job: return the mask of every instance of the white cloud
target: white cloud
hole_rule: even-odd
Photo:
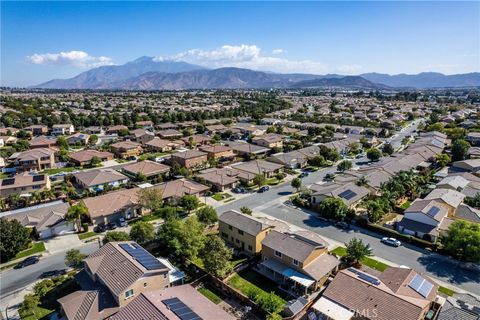
[[[283,49],[279,49],[281,48],[272,50],[272,54],[275,55],[277,55],[283,53]]]
[[[34,64],[45,65],[72,65],[77,67],[86,68],[90,68],[107,65],[112,65],[114,64],[111,58],[104,56],[95,57],[90,55],[86,52],[82,51],[67,51],[69,52],[49,53],[40,54],[36,53],[27,57],[27,61],[28,61]]]
[[[324,73],[328,69],[321,63],[309,60],[291,60],[283,58],[262,55],[261,49],[255,45],[243,45],[225,45],[219,48],[213,50],[193,49],[182,52],[172,56],[163,56],[155,58],[157,61],[168,60],[182,61],[212,68],[229,67],[235,67],[266,71],[283,72],[287,73],[292,72],[317,73]]]
[[[360,71],[364,68],[360,65],[352,64],[354,65],[343,65],[336,68],[339,72],[346,74],[355,74],[360,72]]]

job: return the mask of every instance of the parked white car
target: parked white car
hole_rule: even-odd
[[[381,242],[387,245],[394,246],[392,247],[397,247],[401,246],[401,242],[398,240],[394,238],[385,237],[381,239]]]

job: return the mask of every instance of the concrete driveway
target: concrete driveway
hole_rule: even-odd
[[[53,254],[74,248],[77,248],[85,244],[79,239],[77,234],[67,234],[69,235],[58,236],[51,239],[44,241],[46,250],[48,253]]]

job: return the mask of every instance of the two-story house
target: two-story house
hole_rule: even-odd
[[[84,261],[85,269],[77,275],[76,279],[82,289],[74,292],[58,300],[63,314],[68,320],[99,319],[106,319],[123,307],[129,304],[133,299],[141,294],[169,287],[169,268],[135,242],[131,241],[124,242],[109,242],[90,255]]]
[[[50,189],[51,183],[48,175],[33,175],[26,172],[25,173],[17,175],[13,177],[0,180],[0,198],[4,198],[12,194],[28,194],[35,191],[39,192],[45,189]]]
[[[269,148],[282,148],[283,144],[284,136],[278,134],[272,133],[268,134],[262,135],[261,136],[255,137],[252,139],[252,143],[261,146]]]
[[[16,168],[18,172],[31,171],[41,171],[45,169],[53,168],[55,165],[55,151],[51,149],[47,148],[38,148],[12,154],[9,158],[8,161],[13,163]]]
[[[209,159],[221,160],[224,159],[232,159],[236,156],[235,155],[230,147],[222,145],[215,145],[211,146],[203,146],[199,147],[199,151],[200,150],[207,153],[208,160]]]
[[[177,164],[182,167],[184,167],[188,169],[193,168],[201,168],[206,163],[208,159],[207,157],[207,153],[201,151],[195,150],[186,150],[188,151],[183,151],[172,154],[170,160],[172,164]]]
[[[233,210],[231,210],[221,214],[219,217],[219,231],[220,235],[225,242],[247,254],[252,255],[261,253],[262,243],[269,231],[273,230],[273,226],[268,225],[254,217],[243,214]]]
[[[127,141],[123,141],[115,143],[110,146],[111,147],[111,151],[119,158],[124,159],[131,157],[135,157],[139,156],[142,152],[142,148],[140,144],[132,141],[126,140]]]
[[[24,130],[27,131],[31,132],[33,136],[37,136],[44,135],[48,134],[48,127],[44,125],[30,125],[32,126],[25,127]]]
[[[64,135],[71,135],[75,132],[74,127],[72,124],[54,124],[52,127],[51,134],[55,136]]]
[[[261,262],[257,267],[258,271],[264,275],[280,284],[282,288],[295,294],[300,295],[308,294],[319,290],[331,274],[337,271],[339,263],[338,259],[328,253],[328,243],[317,235],[309,232],[299,233],[283,233],[276,230],[270,231],[262,242],[262,257]]]

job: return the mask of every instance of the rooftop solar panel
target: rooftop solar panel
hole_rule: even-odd
[[[13,178],[8,178],[10,179],[6,179],[2,180],[2,186],[13,185],[15,183],[15,179]]]
[[[435,216],[440,210],[441,209],[436,206],[432,206],[428,211],[427,214],[430,216]]]
[[[131,256],[135,260],[139,262],[145,269],[150,270],[164,269],[168,268],[142,247],[135,243],[131,244],[126,243],[122,243],[118,245]]]
[[[356,196],[357,194],[354,192],[350,190],[346,190],[342,192],[339,195],[339,197],[343,198],[347,200],[349,200]]]
[[[372,276],[357,270],[353,268],[349,268],[348,271],[352,272],[358,275],[358,279],[359,278],[370,283],[374,285],[379,285],[380,283],[380,281],[376,278]]]
[[[33,176],[33,182],[36,182],[45,180],[45,176],[43,175],[35,175],[37,176]]]
[[[425,280],[419,289],[418,292],[420,294],[424,297],[428,297],[428,296],[433,288],[434,286],[433,284],[426,280]]]
[[[178,298],[174,297],[176,298],[172,298],[168,299],[162,301],[166,306],[169,309],[182,320],[201,320],[203,319],[199,316],[191,309],[186,305]]]
[[[412,289],[418,292],[419,289],[425,280],[424,278],[417,274],[410,282],[409,285]]]

